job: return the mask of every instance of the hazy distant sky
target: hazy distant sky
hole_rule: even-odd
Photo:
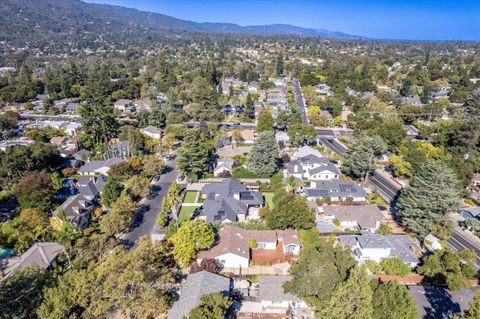
[[[376,38],[432,40],[450,40],[454,39],[471,40],[480,40],[480,0],[438,0],[434,1],[410,0],[357,0],[316,0],[184,0],[86,0],[86,2],[104,3],[134,8],[141,10],[161,13],[183,19],[201,22],[228,22],[247,25],[281,23],[313,28],[319,28]]]

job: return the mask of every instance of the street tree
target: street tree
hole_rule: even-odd
[[[460,201],[459,197],[458,182],[457,178],[454,172],[442,162],[431,160],[427,160],[424,164],[420,166],[416,173],[412,178],[408,186],[403,189],[398,200],[397,205],[399,211],[399,215],[404,223],[413,230],[425,233],[432,229],[436,222],[446,214],[457,209]]]
[[[374,160],[386,152],[387,147],[384,141],[378,136],[363,136],[356,139],[348,150],[345,157],[342,169],[348,175],[368,179],[368,173],[375,169]]]
[[[303,145],[308,144],[314,143],[317,139],[317,134],[313,126],[296,123],[298,124],[294,124],[288,128],[289,143],[293,146],[298,147]]]
[[[100,229],[108,235],[112,236],[120,233],[130,226],[133,221],[134,215],[138,208],[138,206],[132,199],[129,195],[121,195],[112,205],[111,209],[100,221]]]
[[[261,110],[259,114],[256,130],[257,135],[258,134],[262,132],[269,131],[274,131],[273,124],[274,126],[274,121],[271,114],[268,110]]]
[[[107,208],[111,208],[112,204],[119,198],[123,190],[123,187],[116,179],[109,177],[105,185],[101,195],[101,203]]]

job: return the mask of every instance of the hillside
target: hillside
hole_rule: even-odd
[[[165,15],[116,6],[86,3],[78,0],[2,0],[0,4],[0,40],[19,46],[29,46],[38,47],[63,43],[74,43],[78,47],[91,47],[92,42],[98,44],[116,42],[128,43],[143,42],[147,40],[154,41],[156,37],[167,34],[192,33],[205,33],[267,36],[280,35],[314,36],[334,38],[355,39],[362,38],[338,32],[303,28],[284,24],[249,26],[240,26],[236,24],[224,23],[201,23],[184,20]],[[141,35],[135,39],[134,35]]]

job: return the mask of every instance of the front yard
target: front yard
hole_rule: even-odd
[[[273,208],[273,199],[274,193],[272,192],[263,192],[263,193],[265,200],[266,204],[269,208]]]
[[[190,220],[191,215],[195,210],[198,207],[192,206],[182,206],[179,212],[179,216],[178,219],[179,223]]]

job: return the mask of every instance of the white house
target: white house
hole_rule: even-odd
[[[214,176],[218,176],[228,174],[231,176],[231,173],[236,164],[235,160],[234,160],[230,158],[223,158],[218,160],[215,168],[214,169]]]
[[[339,229],[343,231],[356,230],[376,232],[380,225],[383,219],[383,215],[377,205],[357,205],[345,206],[341,206],[319,206],[318,209],[320,212],[317,217],[317,221],[322,222],[328,222],[333,224],[337,223]]]
[[[294,159],[296,159],[307,156],[312,155],[320,158],[323,157],[323,156],[320,151],[317,150],[309,146],[302,146],[295,151],[292,157]]]
[[[284,172],[286,176],[292,176],[300,180],[330,180],[338,178],[340,174],[340,172],[336,166],[330,161],[324,157],[319,157],[312,155],[306,155],[308,156],[301,157],[289,162],[287,167]]]
[[[122,112],[135,112],[135,107],[132,100],[124,99],[119,99],[121,100],[117,100],[114,104],[114,108]]]
[[[378,263],[384,259],[391,257],[396,257],[402,260],[406,264],[413,268],[419,264],[419,260],[416,255],[420,248],[409,235],[384,235],[368,233],[365,233],[361,235],[349,235],[339,236],[340,242],[351,248],[355,259],[360,263],[370,260],[374,261]]]
[[[161,129],[153,126],[147,126],[147,127],[140,129],[140,132],[145,135],[152,138],[156,139],[160,139],[162,135],[162,133]]]

